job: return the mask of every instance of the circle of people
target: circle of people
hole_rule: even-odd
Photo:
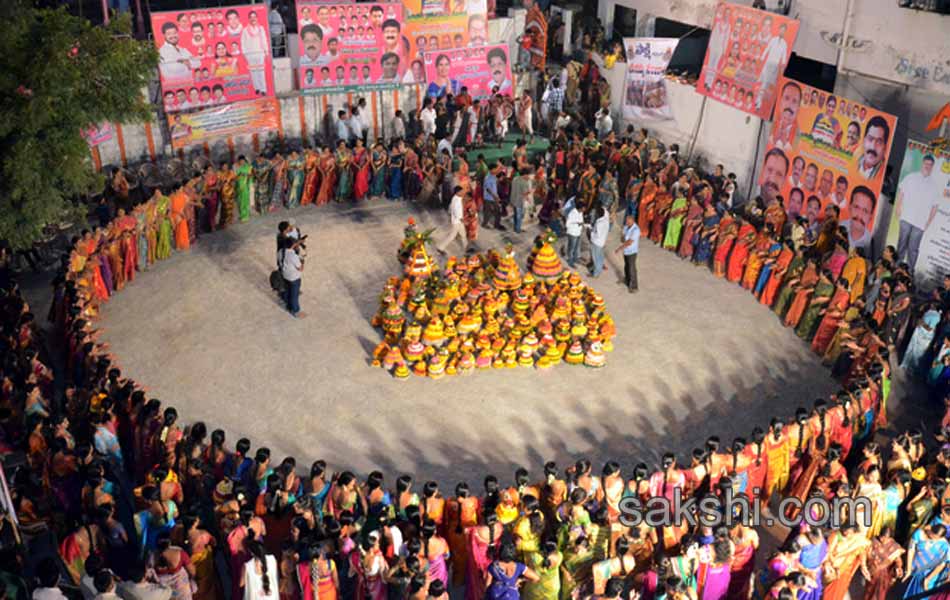
[[[26,450],[26,466],[11,476],[11,497],[23,532],[55,531],[70,582],[88,598],[169,599],[238,597],[334,600],[445,599],[449,589],[464,588],[465,600],[548,600],[587,597],[707,600],[760,598],[841,600],[860,570],[867,598],[885,598],[897,581],[907,581],[905,597],[936,588],[949,579],[950,461],[950,345],[945,334],[950,281],[934,295],[914,303],[913,280],[889,247],[874,265],[847,245],[847,235],[829,218],[814,237],[800,219],[788,224],[783,211],[754,200],[741,209],[729,207],[734,181],[719,166],[711,176],[680,168],[675,146],[667,153],[649,133],[597,136],[555,127],[548,172],[541,160],[536,173],[520,144],[513,159],[522,178],[543,174],[544,185],[523,187],[542,200],[538,221],[557,230],[563,200],[601,219],[625,211],[655,243],[751,291],[819,354],[841,385],[840,390],[727,444],[712,435],[683,462],[669,452],[656,464],[639,463],[625,475],[612,459],[597,474],[587,458],[565,468],[549,461],[539,473],[519,467],[510,481],[488,474],[479,487],[460,481],[448,494],[433,480],[419,486],[410,475],[358,474],[316,461],[302,477],[292,456],[277,460],[244,437],[231,446],[224,431],[199,422],[184,426],[175,411],[123,375],[95,328],[99,305],[153,262],[189,247],[198,233],[249,218],[252,197],[257,210],[353,198],[357,178],[349,149],[262,159],[209,170],[167,196],[159,190],[150,200],[76,240],[56,281],[49,317],[53,340],[66,350],[63,397],[54,394],[52,372],[40,358],[34,316],[5,272],[3,282],[5,446]],[[854,513],[837,528],[799,526],[769,557],[760,556],[758,532],[753,527],[627,526],[620,521],[622,499],[721,495],[727,489],[767,502],[784,497],[864,497],[872,500],[870,520]],[[922,375],[948,410],[933,441],[919,431],[907,431],[881,445],[874,434],[886,426],[893,362],[902,351],[901,368]],[[508,213],[483,193],[486,177],[507,167],[479,164],[470,176],[466,160],[442,173],[443,181],[410,175],[402,187],[408,144],[398,140],[386,163],[386,185],[376,182],[377,195],[433,203],[445,178],[481,202],[482,216]],[[38,565],[35,599],[62,598],[59,563],[49,558]],[[437,163],[427,156],[417,167],[423,175]],[[327,184],[331,161],[343,183]],[[422,135],[421,147],[431,149],[433,136]],[[121,171],[112,186],[123,191]],[[258,188],[261,171],[271,178]]]

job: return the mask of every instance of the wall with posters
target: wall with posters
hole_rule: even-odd
[[[667,143],[678,143],[684,156],[692,149],[692,159],[710,170],[716,163],[723,163],[730,170],[736,173],[742,186],[751,180],[755,166],[754,159],[759,130],[759,120],[725,105],[710,101],[696,92],[695,86],[672,80],[665,81],[673,119],[646,122],[622,119],[622,105],[625,87],[626,63],[618,61],[612,69],[603,69],[601,59],[595,55],[594,60],[601,65],[601,72],[611,87],[611,109],[619,132],[629,124],[639,127],[646,127],[655,136]]]
[[[839,97],[783,77],[779,83],[780,96],[757,183],[757,190],[768,202],[781,193],[789,216],[806,215],[815,228],[828,215],[831,205],[839,208],[839,222],[847,227],[851,246],[869,248],[877,224],[878,200],[883,184],[886,164],[897,123],[895,117],[847,98]]]
[[[912,140],[908,142],[900,177],[896,202],[887,237],[887,243],[898,248],[899,260],[906,261],[914,272],[917,283],[927,290],[940,285],[944,275],[950,273],[950,150],[937,150],[926,144]]]
[[[426,95],[437,99],[447,93],[458,94],[462,87],[466,87],[473,100],[485,100],[492,95],[493,88],[497,87],[500,94],[512,96],[514,89],[508,45],[499,44],[490,46],[477,46],[460,49],[425,53],[426,77]]]
[[[261,6],[234,6],[194,10],[152,13],[151,20],[155,44],[160,56],[159,73],[166,112],[173,112],[274,95],[271,49],[266,10]]]
[[[301,1],[296,3],[298,30],[298,60],[297,81],[300,89],[324,92],[334,92],[391,88],[401,83],[409,67],[403,7],[400,3],[346,4],[329,4],[311,1]]]
[[[720,3],[717,8],[709,42],[697,86],[699,93],[765,120],[770,118],[776,95],[776,81],[784,72],[799,26],[798,21],[764,11],[744,7],[730,3]]]

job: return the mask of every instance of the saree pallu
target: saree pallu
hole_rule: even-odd
[[[787,485],[790,471],[789,450],[789,442],[787,437],[783,435],[781,442],[775,442],[774,437],[770,434],[765,441],[767,461],[767,470],[766,481],[761,497],[762,501],[768,501],[774,493],[782,493]]]
[[[696,250],[693,256],[693,262],[699,264],[708,265],[712,257],[715,244],[713,237],[717,232],[720,219],[718,215],[703,218],[702,228],[696,246]]]
[[[386,188],[385,181],[386,167],[384,163],[380,166],[373,165],[372,176],[370,180],[369,193],[371,197],[381,197],[385,195]]]
[[[739,237],[735,244],[729,257],[726,273],[726,278],[729,282],[736,283],[740,282],[745,271],[745,267],[749,256],[750,244],[744,237]]]
[[[361,200],[365,198],[369,190],[370,167],[367,152],[364,150],[354,157],[354,163],[357,167],[354,183],[354,199]]]
[[[730,563],[725,563],[718,565],[711,563],[701,563],[698,570],[697,581],[698,579],[698,596],[699,600],[721,600],[726,599],[731,579]]]
[[[796,288],[797,284],[793,284],[791,280],[800,278],[803,273],[803,267],[796,268],[793,264],[783,279],[780,291],[772,306],[773,311],[783,322],[797,293]]]
[[[783,248],[772,268],[769,271],[769,277],[759,297],[760,303],[771,307],[774,303],[782,283],[785,279],[785,275],[790,269],[794,258],[794,254],[789,248]]]
[[[850,298],[850,294],[846,291],[836,293],[828,305],[828,309],[820,322],[812,340],[811,349],[820,356],[824,356],[829,347],[842,320]]]
[[[675,200],[672,205],[670,211],[670,216],[667,221],[665,235],[663,241],[663,248],[669,250],[677,250],[684,227],[685,215],[688,206],[685,198],[680,197]]]
[[[528,555],[526,559],[526,566],[532,569],[539,577],[538,581],[525,583],[521,591],[521,600],[555,600],[559,597],[561,588],[560,569],[562,558],[559,553],[556,558],[549,560],[545,567],[545,557],[540,553],[535,552]]]
[[[234,170],[236,175],[235,192],[239,219],[241,223],[249,219],[250,213],[252,184],[253,180],[252,175],[252,169],[250,165],[246,163]]]
[[[749,254],[743,274],[741,282],[741,287],[747,290],[753,290],[758,282],[760,274],[764,265],[764,257],[754,245]]]
[[[336,173],[335,160],[331,155],[320,159],[320,167],[321,175],[319,187],[316,200],[316,205],[324,205],[328,203],[332,200],[335,183]]]
[[[796,328],[796,333],[802,340],[807,341],[812,339],[821,311],[827,307],[829,303],[818,305],[817,301],[830,298],[834,292],[835,287],[833,283],[826,283],[820,282],[815,289],[808,307],[805,311]]]
[[[672,204],[672,196],[665,192],[657,195],[657,198],[655,202],[654,215],[651,225],[649,238],[656,244],[662,244],[663,239],[666,229],[666,224],[669,219],[669,215]]]
[[[765,264],[764,264],[760,272],[757,280],[753,289],[753,294],[756,298],[760,298],[768,282],[771,278],[771,274],[779,265],[778,260],[781,255],[777,254],[782,248],[780,244],[773,244],[768,249],[768,254],[767,258],[773,261]]]
[[[315,200],[318,187],[319,175],[318,163],[319,159],[314,155],[308,155],[305,164],[305,175],[303,189],[300,201],[300,205],[307,205],[312,204]]]
[[[338,160],[337,172],[336,193],[336,198],[337,202],[343,202],[351,199],[352,193],[353,174],[348,159]]]
[[[817,454],[808,454],[799,461],[801,469],[795,469],[797,476],[793,473],[791,486],[787,496],[796,498],[799,501],[797,505],[791,505],[787,507],[786,516],[791,519],[796,518],[799,514],[804,503],[808,498],[815,481],[821,468],[825,462],[824,458]]]
[[[106,293],[106,299],[114,293],[114,280],[110,263],[107,255],[105,249],[96,255],[100,275],[105,287]]]
[[[482,600],[486,591],[485,575],[492,561],[488,551],[488,544],[483,543],[474,533],[476,529],[470,528],[467,534],[468,559],[466,564],[465,583],[465,600]],[[496,540],[496,547],[501,541]]]
[[[462,499],[455,499],[447,503],[446,516],[444,523],[444,536],[450,548],[450,560],[452,567],[452,585],[456,587],[464,585],[466,566],[468,559],[468,547],[467,530],[478,523],[479,502],[477,498],[470,497]]]
[[[201,551],[196,553],[191,557],[191,561],[196,570],[195,581],[198,590],[194,593],[194,600],[219,600],[223,597],[222,592],[218,584],[217,572],[215,571],[213,547],[207,544]]]
[[[800,286],[806,286],[806,289],[802,289],[795,291],[794,297],[784,317],[784,325],[787,327],[797,327],[809,304],[813,290],[810,286],[814,286],[818,279],[817,272],[812,268],[804,272],[799,283]]]
[[[822,538],[818,544],[807,544],[803,545],[799,555],[799,563],[808,570],[815,580],[817,584],[815,588],[807,591],[803,590],[799,591],[797,600],[820,600],[822,596],[823,590],[822,579],[820,570],[827,554],[827,541]]]
[[[828,559],[837,571],[837,576],[833,581],[824,581],[823,600],[842,600],[847,593],[854,575],[860,565],[860,556],[870,544],[866,538],[855,533],[849,538],[842,538],[839,533],[834,535],[839,536],[838,543],[834,556],[829,555]]]
[[[293,208],[300,205],[302,195],[304,186],[305,173],[304,168],[304,161],[300,159],[288,161],[288,192],[286,202],[287,208]]]
[[[732,600],[745,600],[749,598],[751,591],[752,576],[755,566],[755,561],[756,549],[750,542],[744,546],[736,546],[730,566],[730,575],[728,588],[726,597]]]

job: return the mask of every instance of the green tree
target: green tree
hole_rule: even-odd
[[[96,26],[61,9],[36,9],[28,0],[2,0],[0,38],[0,237],[16,247],[26,247],[41,236],[43,225],[68,216],[77,217],[71,199],[101,188],[104,179],[92,169],[89,149],[80,130],[101,122],[134,122],[149,119],[150,106],[143,92],[158,64],[158,56],[151,44],[133,39],[129,14],[113,19],[108,26]]]

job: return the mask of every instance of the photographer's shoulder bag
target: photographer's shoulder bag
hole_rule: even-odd
[[[271,288],[276,292],[282,294],[286,292],[286,282],[282,275],[281,269],[286,250],[282,250],[281,259],[279,264],[279,268],[271,272],[269,279]]]

